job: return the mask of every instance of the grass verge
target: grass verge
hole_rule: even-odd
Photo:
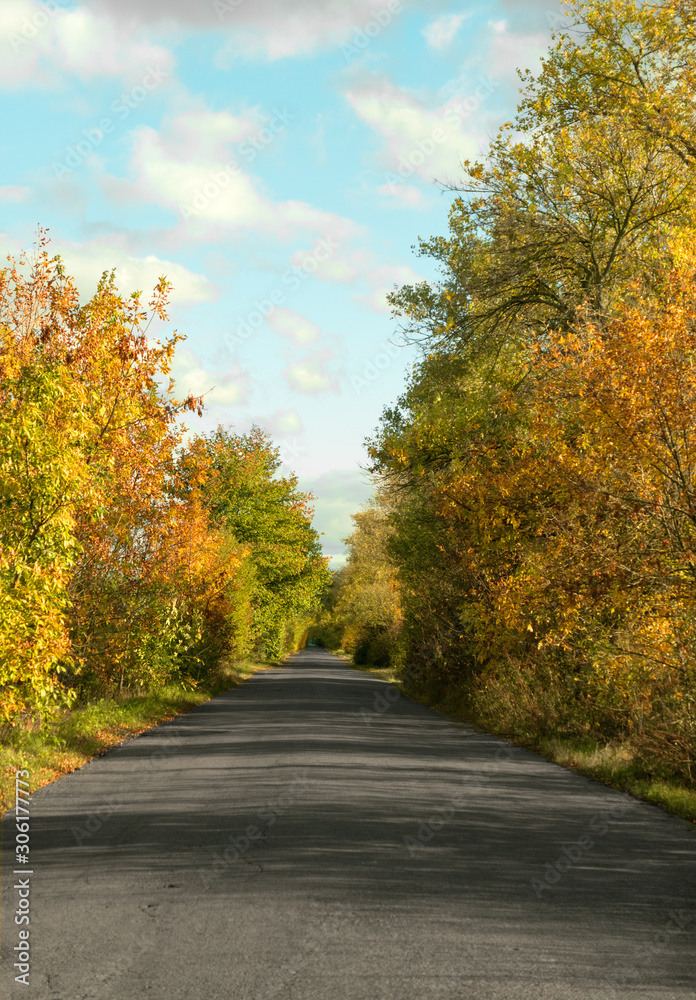
[[[239,685],[261,670],[268,669],[272,664],[243,662],[225,666],[209,682],[189,691],[177,685],[166,686],[153,693],[137,696],[98,700],[66,712],[44,729],[36,727],[7,727],[0,736],[0,816],[15,806],[15,772],[19,769],[29,770],[30,793],[77,768],[108,748],[159,724],[191,710],[216,695]]]
[[[652,803],[685,820],[696,823],[696,791],[688,787],[676,777],[666,774],[658,778],[650,773],[659,769],[657,764],[651,765],[629,741],[607,743],[562,737],[538,738],[527,745],[548,759],[592,777],[610,786],[627,792],[639,798]]]
[[[628,741],[604,743],[596,739],[584,739],[565,735],[548,737],[527,733],[512,733],[492,724],[490,719],[483,720],[475,717],[463,704],[461,697],[448,696],[441,691],[430,690],[426,685],[406,688],[393,669],[351,665],[356,669],[365,671],[400,688],[407,696],[438,711],[453,721],[465,722],[531,750],[551,761],[591,777],[609,786],[651,803],[680,818],[696,824],[696,792],[677,777],[668,773],[659,763],[649,759]]]

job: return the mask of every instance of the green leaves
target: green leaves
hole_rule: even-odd
[[[287,648],[288,638],[300,623],[306,625],[329,579],[317,533],[311,523],[311,496],[298,490],[296,477],[277,477],[280,462],[278,451],[267,436],[257,427],[247,434],[235,435],[218,426],[217,431],[192,441],[190,455],[204,454],[210,467],[210,475],[201,489],[204,502],[214,521],[241,544],[248,547],[248,558],[254,570],[254,586],[253,597],[255,634],[270,658],[280,658]],[[184,455],[179,466],[185,470],[188,461]]]
[[[403,288],[390,299],[409,336],[423,347],[398,406],[387,408],[369,449],[378,485],[376,512],[389,530],[377,562],[364,558],[368,523],[358,522],[337,605],[357,636],[369,629],[380,572],[393,579],[402,620],[388,642],[433,681],[503,714],[495,724],[524,717],[538,731],[559,727],[656,737],[658,731],[689,752],[679,767],[692,780],[696,730],[685,706],[696,694],[694,642],[696,615],[696,413],[695,180],[696,15],[692,3],[579,0],[572,5],[585,32],[561,33],[537,77],[525,75],[526,92],[516,120],[502,127],[483,163],[469,164],[450,213],[448,235],[420,241],[421,252],[442,266],[440,283]]]
[[[184,430],[178,419],[186,411],[201,410],[200,398],[176,399],[164,388],[179,335],[153,343],[146,334],[152,317],[165,318],[169,283],[160,278],[145,312],[138,292],[126,300],[117,291],[113,272],[104,274],[93,298],[83,306],[58,260],[48,258],[43,238],[31,271],[18,262],[0,275],[0,714],[15,721],[20,713],[49,713],[81,696],[157,686],[173,678],[192,686],[223,656],[242,657],[259,648],[278,658],[295,645],[327,576],[311,517],[310,498],[299,491],[295,477],[278,478],[278,452],[259,430],[238,437],[222,429],[181,449]]]

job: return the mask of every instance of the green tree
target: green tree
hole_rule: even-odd
[[[308,624],[329,578],[318,535],[311,522],[313,512],[310,495],[299,490],[296,476],[277,476],[281,463],[278,450],[264,432],[257,427],[247,434],[234,434],[218,426],[216,431],[198,440],[208,454],[214,474],[204,495],[214,523],[229,532],[240,544],[250,547],[250,559],[255,571],[255,631],[269,658],[278,658],[289,648],[294,648]]]

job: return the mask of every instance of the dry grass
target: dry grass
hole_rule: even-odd
[[[99,700],[65,713],[53,723],[43,728],[28,723],[20,727],[7,727],[0,737],[0,815],[14,807],[16,770],[29,770],[30,793],[79,767],[108,748],[188,711],[208,700],[214,695],[238,686],[258,671],[268,669],[269,664],[247,662],[222,665],[214,679],[193,691],[172,685],[147,695]]]

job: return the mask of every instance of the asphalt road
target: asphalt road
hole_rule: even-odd
[[[308,650],[185,716],[127,742],[33,795],[29,871],[15,876],[14,814],[5,817],[1,991],[3,998],[28,997],[49,1000],[426,1000],[615,1000],[692,1000],[696,995],[696,836],[688,824],[487,734],[451,722],[320,650]],[[14,981],[21,926],[15,923],[21,883],[29,883],[29,986]]]

